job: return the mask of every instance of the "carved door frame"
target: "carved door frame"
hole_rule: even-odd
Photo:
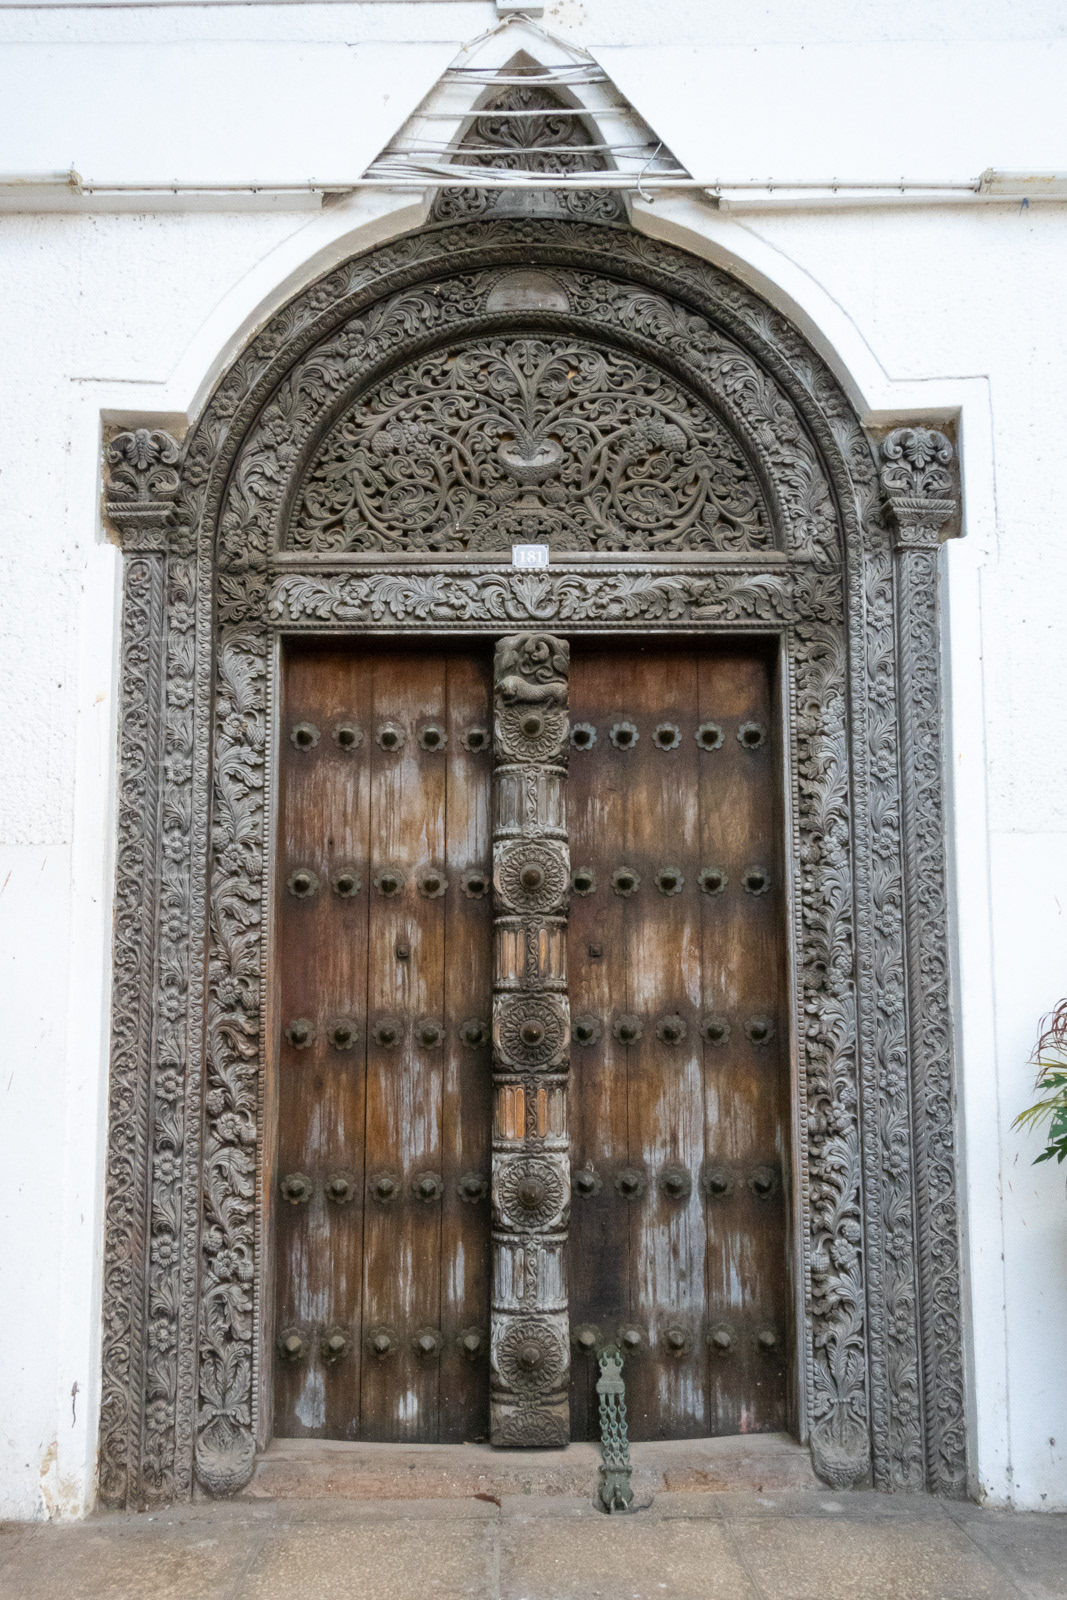
[[[270,1179],[269,1008],[270,863],[280,637],[293,634],[759,633],[780,639],[785,707],[792,992],[795,1231],[802,1429],[826,1482],[964,1493],[966,1454],[943,809],[936,548],[957,510],[950,441],[918,425],[872,440],[822,359],[783,316],[723,270],[617,225],[493,217],[419,232],[354,258],[302,291],[269,321],[232,365],[181,446],[148,424],[107,442],[105,506],[125,552],[112,1052],[106,1211],[100,1497],[111,1506],[233,1492],[247,1482],[270,1429],[264,1186]],[[746,555],[694,551],[554,554],[549,571],[517,573],[495,556],[350,556],[273,548],[282,489],[305,442],[348,394],[421,349],[510,325],[485,303],[499,277],[520,267],[552,274],[562,299],[535,323],[617,346],[668,372],[711,406],[757,464],[780,548]]]

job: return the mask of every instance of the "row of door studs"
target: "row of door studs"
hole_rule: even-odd
[[[325,1036],[329,1044],[337,1050],[346,1052],[354,1048],[360,1037],[359,1025],[352,1018],[339,1018],[327,1025]],[[404,1024],[396,1017],[380,1018],[370,1030],[370,1038],[379,1048],[394,1049],[404,1042],[406,1031]],[[464,1046],[471,1049],[483,1048],[490,1043],[491,1033],[489,1023],[479,1018],[468,1018],[459,1025],[458,1036]],[[448,1035],[443,1024],[435,1019],[423,1018],[414,1023],[414,1039],[422,1048],[433,1049],[442,1046]],[[317,1037],[315,1027],[309,1019],[301,1017],[292,1020],[285,1028],[285,1036],[294,1049],[303,1050],[313,1045]]]
[[[299,866],[290,873],[286,881],[287,890],[295,899],[310,900],[319,892],[321,881],[317,873],[309,866]],[[407,886],[408,876],[400,866],[386,866],[377,871],[372,879],[373,887],[383,897],[395,899]],[[333,872],[328,879],[332,893],[343,899],[351,899],[359,894],[363,886],[362,876],[354,867],[345,865]],[[449,881],[443,869],[431,866],[415,874],[415,883],[420,895],[428,899],[442,898],[449,889]],[[730,882],[730,874],[722,865],[699,868],[695,881],[701,893],[713,898],[723,894]],[[642,876],[633,866],[623,865],[612,870],[610,880],[611,891],[619,898],[631,898],[641,889]],[[759,863],[746,866],[740,874],[740,885],[746,893],[756,897],[766,894],[771,886],[771,873]],[[657,869],[651,881],[662,895],[673,896],[681,892],[687,880],[679,866],[667,865]],[[482,899],[488,894],[492,878],[487,870],[477,869],[464,873],[460,881],[461,892],[469,899]],[[571,872],[570,885],[574,893],[584,898],[596,893],[600,885],[594,867],[578,867]],[[543,881],[543,872],[537,886]]]
[[[325,1366],[336,1366],[346,1359],[356,1342],[350,1329],[338,1323],[324,1328],[318,1334],[304,1326],[289,1324],[279,1332],[276,1342],[277,1355],[286,1365],[297,1365],[307,1360],[316,1346]],[[377,1325],[370,1328],[363,1339],[369,1354],[380,1362],[408,1347],[421,1362],[441,1358],[449,1342],[439,1329],[421,1326],[407,1340],[391,1326]],[[771,1324],[740,1332],[730,1324],[719,1320],[706,1330],[703,1341],[712,1355],[722,1358],[733,1354],[749,1345],[763,1355],[772,1355],[782,1347],[778,1329]],[[638,1356],[653,1347],[647,1330],[630,1323],[618,1329],[614,1336],[604,1335],[596,1325],[582,1324],[572,1329],[571,1342],[577,1353],[593,1357],[609,1344],[617,1344],[630,1357]],[[699,1342],[686,1324],[671,1321],[660,1331],[655,1344],[675,1360],[693,1352]],[[489,1339],[484,1329],[473,1327],[460,1331],[453,1344],[465,1359],[472,1362],[488,1353]]]
[[[315,1335],[303,1326],[289,1325],[281,1330],[275,1342],[280,1360],[293,1366],[307,1359],[315,1344]],[[349,1329],[340,1325],[332,1325],[322,1330],[318,1338],[318,1352],[324,1364],[330,1366],[337,1365],[350,1354],[354,1341]],[[368,1331],[365,1341],[369,1353],[380,1361],[398,1352],[404,1342],[392,1327],[376,1326]],[[446,1342],[440,1330],[430,1327],[421,1327],[407,1342],[418,1359],[427,1361],[441,1356]],[[472,1362],[488,1350],[488,1339],[484,1329],[468,1328],[460,1332],[454,1343],[464,1358]]]
[[[415,736],[417,744],[428,753],[442,753],[450,742],[447,730],[438,721],[421,724]],[[373,739],[387,753],[398,753],[407,741],[407,729],[397,721],[387,720],[377,727]],[[355,721],[341,720],[330,730],[333,741],[343,751],[352,752],[360,748],[365,740],[363,729]],[[642,736],[635,722],[622,718],[609,727],[608,738],[616,750],[632,750]],[[712,752],[722,748],[726,737],[723,725],[707,720],[695,730],[693,737],[701,751]],[[743,749],[754,751],[766,744],[767,728],[761,721],[746,720],[737,727],[736,738]],[[651,735],[653,746],[665,753],[682,745],[682,731],[676,723],[663,722],[656,725]],[[307,752],[317,747],[321,738],[319,727],[303,720],[290,729],[290,740],[297,750]],[[491,741],[489,729],[480,723],[466,728],[460,736],[460,743],[469,753],[481,753],[489,748]],[[580,751],[591,750],[598,741],[598,730],[594,724],[580,721],[571,727],[569,737],[570,747]]]
[[[355,1019],[339,1018],[326,1025],[325,1039],[335,1050],[346,1052],[355,1048],[361,1033]],[[592,1014],[582,1013],[572,1019],[571,1036],[580,1047],[589,1048],[598,1043],[604,1033],[601,1020]],[[682,1016],[668,1013],[654,1023],[654,1035],[659,1042],[671,1047],[683,1043],[688,1035],[688,1025]],[[398,1018],[380,1018],[370,1031],[371,1040],[381,1048],[392,1049],[402,1045],[407,1030]],[[719,1048],[727,1044],[733,1032],[730,1022],[721,1016],[707,1015],[699,1020],[698,1033],[703,1042]],[[620,1014],[611,1023],[612,1038],[627,1047],[636,1044],[644,1037],[645,1023],[636,1015]],[[771,1044],[776,1031],[773,1019],[763,1013],[745,1019],[741,1029],[750,1043],[760,1048]],[[443,1046],[448,1035],[445,1026],[437,1019],[422,1018],[413,1025],[415,1043],[428,1050]],[[470,1017],[459,1024],[458,1037],[465,1048],[478,1049],[489,1045],[491,1034],[488,1022]],[[316,1041],[316,1030],[309,1018],[294,1018],[284,1029],[287,1041],[298,1051],[311,1047]]]
[[[398,753],[406,744],[407,732],[403,725],[393,720],[387,720],[377,727],[374,738],[379,747],[388,753]],[[420,726],[416,735],[416,744],[429,753],[443,752],[450,741],[446,730],[439,722],[429,722]],[[342,720],[331,729],[333,742],[343,751],[354,752],[364,744],[364,731],[354,721]],[[290,739],[297,750],[307,752],[318,746],[321,736],[319,728],[313,722],[297,722],[290,730]],[[461,746],[470,753],[481,753],[491,746],[491,733],[485,725],[476,724],[465,729],[460,738]]]
[[[610,726],[607,736],[615,749],[624,751],[634,749],[641,737],[638,727],[631,720],[623,719]],[[692,736],[702,751],[712,752],[723,748],[726,736],[723,726],[712,720],[700,724]],[[736,738],[741,747],[752,752],[766,744],[767,728],[761,721],[746,720],[737,727]],[[656,725],[651,735],[651,743],[660,751],[669,752],[680,747],[683,740],[681,728],[672,722],[663,722]],[[582,752],[592,749],[597,743],[598,731],[595,725],[587,722],[578,722],[571,727],[569,738],[571,747]]]
[[[629,1357],[640,1355],[651,1346],[646,1330],[632,1324],[625,1325],[614,1334],[603,1334],[595,1324],[579,1324],[572,1329],[571,1341],[577,1352],[590,1356],[597,1355],[609,1345],[617,1345]],[[717,1321],[705,1331],[704,1341],[715,1356],[731,1355],[749,1343],[764,1355],[780,1349],[781,1341],[777,1328],[768,1323],[755,1330],[739,1331],[727,1322]],[[667,1354],[676,1358],[690,1353],[697,1344],[688,1326],[671,1321],[661,1330],[657,1342]]]
[[[770,1199],[780,1187],[778,1170],[770,1165],[759,1166],[746,1176],[716,1165],[707,1165],[697,1180],[700,1192],[708,1199],[721,1200],[745,1186],[758,1199]],[[689,1171],[680,1165],[668,1164],[661,1169],[652,1184],[667,1200],[680,1201],[689,1199],[694,1185]],[[384,1206],[399,1201],[405,1193],[405,1183],[395,1171],[382,1171],[369,1176],[366,1189],[372,1199]],[[408,1194],[420,1204],[430,1205],[442,1199],[447,1188],[440,1172],[428,1171],[415,1174],[408,1186]],[[281,1198],[294,1207],[310,1203],[316,1191],[316,1183],[307,1173],[293,1172],[279,1178]],[[619,1195],[628,1200],[640,1199],[650,1190],[650,1175],[643,1169],[628,1167],[616,1171],[611,1184]],[[354,1200],[360,1185],[349,1172],[339,1171],[327,1175],[321,1188],[327,1200],[340,1207]],[[459,1178],[455,1191],[464,1203],[476,1203],[488,1196],[490,1180],[483,1174],[469,1170]],[[604,1179],[591,1164],[575,1170],[572,1176],[572,1192],[583,1198],[591,1198],[603,1191]],[[538,1189],[534,1206],[540,1207],[544,1198]]]

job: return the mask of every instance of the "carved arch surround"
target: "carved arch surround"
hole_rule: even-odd
[[[877,455],[833,375],[792,325],[725,271],[626,229],[571,221],[490,219],[424,230],[351,259],[293,298],[236,358],[180,450],[161,433],[129,432],[108,446],[107,510],[125,545],[119,816],[99,1489],[104,1503],[132,1505],[242,1488],[268,1425],[259,1402],[262,1328],[265,1014],[276,641],[281,632],[755,631],[780,637],[788,719],[788,847],[792,851],[797,1255],[802,1414],[817,1471],[829,1483],[964,1493],[966,1460],[943,829],[937,576],[938,531],[955,510],[948,441],[924,430],[897,430]],[[515,573],[493,554],[285,548],[298,483],[345,406],[423,353],[524,329],[550,339],[583,339],[653,365],[698,398],[752,466],[775,533],[765,549],[565,550],[545,573]],[[486,305],[495,285],[519,268],[544,270],[560,286],[568,307],[510,313]]]

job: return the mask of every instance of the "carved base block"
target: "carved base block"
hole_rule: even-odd
[[[219,1498],[237,1493],[250,1482],[255,1467],[255,1446],[250,1432],[230,1430],[225,1437],[216,1438],[207,1430],[201,1437],[196,1446],[196,1475],[201,1486],[214,1497]]]
[[[569,1402],[564,1394],[556,1398],[531,1401],[495,1396],[491,1402],[490,1443],[496,1448],[561,1448],[569,1444]]]
[[[859,1440],[853,1448],[816,1437],[812,1441],[812,1455],[813,1465],[819,1478],[832,1487],[841,1490],[862,1485],[869,1481],[871,1472],[870,1454],[864,1442]]]

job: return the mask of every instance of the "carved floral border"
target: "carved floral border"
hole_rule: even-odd
[[[799,1174],[807,1424],[817,1470],[830,1482],[963,1492],[965,1453],[944,864],[936,589],[937,518],[908,508],[947,504],[943,483],[892,479],[901,459],[886,456],[882,483],[872,448],[832,375],[792,326],[735,280],[700,260],[626,230],[544,220],[491,220],[420,232],[348,262],[288,303],[231,366],[180,453],[165,436],[138,429],[109,445],[108,512],[126,544],[116,953],[107,1214],[100,1491],[107,1504],[133,1504],[188,1495],[195,1477],[212,1494],[239,1489],[251,1474],[257,1438],[256,1308],[267,881],[271,636],[275,630],[490,631],[527,624],[583,629],[763,630],[786,640],[797,987]],[[566,328],[656,354],[714,404],[760,462],[773,491],[788,560],[590,566],[523,575],[457,564],[354,571],[327,557],[274,563],[293,476],[352,390],[412,350],[478,328],[488,285],[517,263],[551,267],[572,298]]]

